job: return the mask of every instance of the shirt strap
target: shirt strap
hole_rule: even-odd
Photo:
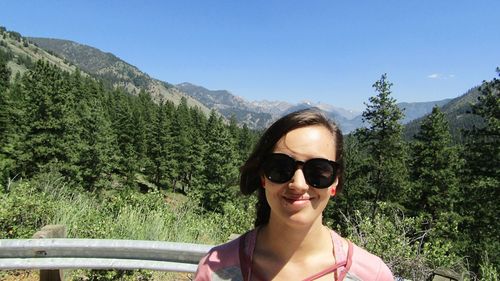
[[[352,242],[349,240],[347,240],[348,244],[348,249],[346,263],[345,267],[340,273],[338,279],[338,281],[340,281],[344,280],[344,279],[352,264],[353,246]]]
[[[252,263],[251,256],[253,256],[253,249],[247,249],[246,248],[248,242],[252,243],[252,241],[246,241],[249,239],[253,239],[256,234],[256,230],[253,230],[242,235],[239,239],[239,252],[240,268],[242,275],[244,281],[249,281],[252,273]],[[351,241],[347,240],[348,244],[348,248],[347,255],[346,259],[342,260],[338,262],[332,266],[325,269],[303,280],[306,281],[311,281],[321,277],[338,269],[341,267],[345,267],[341,271],[338,277],[338,281],[342,281],[344,279],[352,264],[353,246]],[[251,254],[246,251],[250,250]]]
[[[240,269],[243,277],[243,281],[249,281],[250,279],[251,269],[252,263],[251,265],[251,260],[249,256],[246,252],[245,249],[246,243],[246,239],[248,235],[248,232],[244,234],[239,238],[239,251]]]
[[[347,257],[346,259],[339,262],[338,262],[332,266],[325,269],[303,280],[304,281],[310,281],[315,280],[325,275],[335,271],[343,266],[344,268],[340,273],[338,277],[338,281],[342,281],[345,277],[350,268],[352,263],[352,259],[353,245],[351,241],[347,240],[348,244],[348,248]]]

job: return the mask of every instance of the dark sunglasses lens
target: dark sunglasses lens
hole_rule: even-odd
[[[266,158],[263,164],[263,170],[266,178],[276,183],[284,183],[290,180],[293,176],[295,169],[295,161],[290,157],[286,155],[282,154],[273,154]]]
[[[330,186],[335,181],[336,173],[336,168],[328,160],[322,159],[311,159],[304,164],[303,170],[306,181],[312,186],[316,188],[325,188]]]

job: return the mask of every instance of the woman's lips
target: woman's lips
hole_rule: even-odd
[[[290,204],[295,205],[302,205],[307,203],[312,199],[309,197],[302,197],[287,196],[283,196],[284,200]]]

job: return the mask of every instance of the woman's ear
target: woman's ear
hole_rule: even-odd
[[[336,194],[336,189],[339,181],[338,178],[338,176],[335,181],[332,185],[330,190],[331,196],[332,197],[334,197]]]
[[[261,183],[261,187],[265,188],[265,177],[264,176],[260,176]]]

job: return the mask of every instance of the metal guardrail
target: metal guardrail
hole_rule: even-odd
[[[54,238],[56,239],[16,239],[0,240],[0,269],[73,269],[77,268],[100,269],[146,269],[163,271],[186,272],[195,272],[199,261],[209,250],[213,246],[186,243],[164,242],[159,241],[80,239]]]
[[[54,238],[58,237],[66,237],[65,227],[60,225],[50,225],[44,227],[33,235],[34,239],[0,239],[0,270],[21,269],[40,269],[40,280],[64,280],[62,269],[141,269],[176,272],[194,273],[200,260],[213,246],[199,244],[156,241],[132,240],[87,239]],[[428,280],[458,281],[463,280],[459,274],[449,269],[436,269]],[[233,234],[229,240],[235,239],[238,235]],[[398,277],[396,280],[405,280]]]

